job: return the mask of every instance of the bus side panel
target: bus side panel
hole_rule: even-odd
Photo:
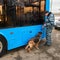
[[[46,11],[50,11],[50,0],[46,0]]]
[[[10,28],[6,29],[2,29],[0,30],[0,34],[1,34],[7,39],[8,45],[8,50],[9,50],[22,46],[27,44],[28,40],[29,40],[33,37],[39,32],[42,32],[42,25],[34,25],[36,26],[32,26],[20,27]],[[45,37],[44,33],[43,35],[42,33],[42,37]]]

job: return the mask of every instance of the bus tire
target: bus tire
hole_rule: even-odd
[[[7,51],[7,43],[4,38],[0,35],[0,57],[2,57]]]

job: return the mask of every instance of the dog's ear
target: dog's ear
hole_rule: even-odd
[[[43,33],[41,32],[37,32],[41,35]]]

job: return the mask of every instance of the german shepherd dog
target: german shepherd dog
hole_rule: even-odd
[[[26,52],[30,52],[33,47],[38,48],[36,49],[40,49],[38,47],[40,42],[40,38],[42,34],[42,32],[38,32],[38,34],[34,37],[29,40],[27,46],[24,48],[28,51]]]

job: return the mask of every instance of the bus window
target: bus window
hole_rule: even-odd
[[[42,13],[45,9],[45,0],[42,0],[41,3],[41,11]]]
[[[0,5],[0,15],[2,15],[2,5]]]
[[[3,4],[1,0],[0,5],[0,27],[4,27],[5,25],[4,20],[3,9],[3,5],[1,4]]]
[[[1,23],[0,21],[0,27],[4,28],[7,27],[13,27],[15,24],[15,17],[16,13],[15,15],[16,10],[15,12],[15,6],[13,6],[9,3],[12,3],[10,2],[11,0],[8,1],[8,0],[3,1],[3,0],[2,1],[2,3],[0,5],[0,19]]]
[[[25,17],[24,12],[24,8],[20,6],[16,6],[16,26],[23,26],[24,24]]]
[[[43,14],[45,10],[45,0],[39,0],[41,1],[35,0],[31,1],[33,0],[15,0],[17,1],[13,0],[6,0],[5,3],[5,7],[7,8],[2,7],[4,8],[1,8],[0,11],[1,11],[0,14],[3,13],[4,16],[2,20],[4,20],[6,27],[14,27],[23,26],[36,25],[43,24],[44,22],[44,14]],[[1,15],[0,19],[1,21],[1,16],[2,18],[1,14],[0,17]],[[3,9],[3,11],[1,10],[2,9]],[[5,11],[5,15],[4,13]]]
[[[0,27],[2,23],[2,5],[0,5]]]
[[[44,16],[43,12],[45,11],[45,0],[41,0],[41,2],[39,3],[40,2],[36,2],[30,1],[30,4],[29,1],[26,0],[25,3],[26,4],[23,8],[23,10],[21,7],[17,7],[16,12],[17,12],[16,17],[17,15],[17,24],[20,26],[30,25],[34,25],[43,24],[44,22]],[[38,5],[40,4],[40,6]],[[39,9],[40,9],[40,10],[39,11]],[[23,12],[22,13],[22,11],[23,11]],[[19,22],[18,23],[18,21],[19,21]]]
[[[6,9],[7,13],[6,11],[7,15],[7,19],[6,24],[7,22],[7,27],[14,27],[16,24],[16,7],[14,6],[7,6],[7,11]]]
[[[44,17],[45,5],[46,0],[41,0],[40,3],[40,20],[41,24],[43,24],[45,20],[44,21]]]

